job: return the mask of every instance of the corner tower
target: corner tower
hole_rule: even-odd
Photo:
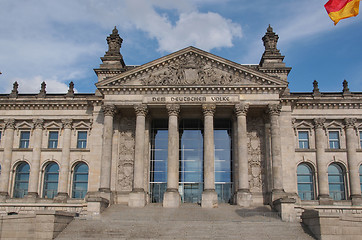
[[[291,71],[291,67],[286,67],[284,61],[284,56],[281,55],[280,50],[277,49],[277,43],[279,38],[277,34],[273,32],[273,28],[269,25],[266,33],[262,39],[264,44],[265,50],[260,61],[259,66],[259,70],[272,76],[280,78],[282,80],[287,81],[287,77],[290,71]]]
[[[98,81],[104,80],[106,78],[114,76],[122,72],[126,71],[126,66],[124,62],[123,57],[120,51],[122,45],[123,39],[119,36],[118,31],[116,27],[115,26],[112,32],[107,38],[108,50],[105,54],[104,57],[101,57],[102,63],[98,69],[94,69],[94,70],[98,77]]]

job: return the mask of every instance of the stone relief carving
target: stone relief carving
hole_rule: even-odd
[[[119,155],[118,168],[117,172],[118,174],[118,178],[117,191],[131,191],[132,189],[133,170],[134,162],[134,146],[135,140],[134,142],[135,135],[134,130],[135,132],[135,119],[132,117],[122,117],[120,121],[120,128],[119,151]]]
[[[227,85],[244,84],[242,83],[256,84],[257,82],[251,75],[227,70],[222,70],[221,67],[214,66],[211,62],[194,54],[189,54],[181,57],[182,58],[177,58],[160,70],[150,74],[141,79],[143,85],[218,85],[222,84]]]
[[[251,192],[263,192],[265,181],[265,177],[266,171],[265,173],[264,147],[265,143],[264,142],[264,137],[265,137],[263,120],[259,118],[249,118],[247,123],[248,147],[248,152],[249,174],[249,186]]]

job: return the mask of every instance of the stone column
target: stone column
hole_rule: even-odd
[[[1,168],[0,183],[0,201],[4,201],[9,195],[9,183],[11,167],[13,143],[14,137],[15,119],[6,119],[4,120],[5,124],[5,132],[3,137],[4,141],[4,145],[3,160]]]
[[[327,164],[324,159],[325,143],[325,132],[323,128],[324,128],[325,118],[314,118],[315,134],[316,156],[317,167],[318,183],[318,187],[319,193],[318,198],[320,202],[320,204],[328,204],[331,202],[331,198],[329,196],[329,188],[328,181]]]
[[[356,152],[357,146],[356,147],[357,140],[357,136],[354,128],[355,128],[356,119],[354,118],[345,118],[344,122],[346,127],[346,138],[347,154],[347,158],[349,170],[349,177],[351,189],[351,196],[352,204],[355,205],[361,205],[362,203],[361,194],[360,181],[359,172],[358,157]]]
[[[273,104],[268,106],[268,112],[270,116],[271,138],[271,152],[272,166],[273,184],[272,197],[272,201],[274,201],[285,196],[283,185],[283,171],[282,167],[281,144],[281,136],[279,122],[279,118],[281,109],[281,105],[277,104]]]
[[[178,115],[180,111],[180,106],[176,104],[170,104],[166,105],[169,117],[168,130],[168,152],[167,175],[167,190],[164,195],[163,206],[166,207],[179,207],[181,199],[178,191],[179,179],[179,142],[178,119]]]
[[[237,205],[245,207],[249,207],[251,203],[252,198],[249,187],[248,158],[248,141],[247,134],[246,117],[249,106],[250,105],[242,103],[235,105],[235,112],[237,116],[237,152],[238,160],[237,158],[238,168],[238,187],[236,195],[236,201]]]
[[[68,192],[68,183],[70,168],[69,170],[70,156],[71,137],[72,119],[62,119],[63,129],[63,140],[62,149],[61,162],[59,178],[58,193],[56,197],[55,196],[55,200],[62,202],[67,201],[65,200],[69,197]]]
[[[145,138],[145,119],[148,111],[147,106],[143,104],[138,104],[140,105],[135,105],[136,119],[136,124],[135,147],[135,155],[134,170],[133,189],[129,196],[129,200],[128,205],[131,207],[144,207],[146,203],[146,194],[144,190],[144,160]]]
[[[101,167],[100,186],[99,191],[102,192],[106,193],[110,193],[111,175],[112,152],[113,127],[113,118],[116,111],[116,109],[114,105],[106,105],[102,108],[104,115],[104,120],[103,137],[102,152]]]
[[[201,204],[203,208],[217,208],[218,204],[217,194],[215,190],[215,178],[214,157],[215,153],[214,136],[214,123],[213,119],[215,111],[216,106],[213,104],[203,104],[202,108],[204,116],[204,190],[202,194],[202,202]]]
[[[32,161],[30,171],[29,180],[28,197],[38,197],[39,181],[40,166],[41,152],[42,140],[43,128],[44,120],[42,119],[34,119],[33,122],[34,126],[33,135],[33,144]]]

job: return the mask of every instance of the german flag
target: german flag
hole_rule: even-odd
[[[329,16],[331,18],[335,25],[342,19],[357,16],[359,12],[359,6],[360,0],[330,0],[324,5]]]

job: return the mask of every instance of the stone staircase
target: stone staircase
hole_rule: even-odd
[[[107,209],[98,217],[91,219],[82,218],[77,218],[70,223],[67,227],[56,239],[224,239],[245,239],[250,240],[277,239],[294,240],[315,239],[298,223],[292,223],[282,222],[277,213],[272,211],[269,207],[265,206],[247,209],[229,205],[221,205],[215,209],[204,209],[197,205],[191,204],[183,204],[179,209],[166,209],[157,204],[151,204],[143,208],[130,208],[124,205],[113,205]]]

